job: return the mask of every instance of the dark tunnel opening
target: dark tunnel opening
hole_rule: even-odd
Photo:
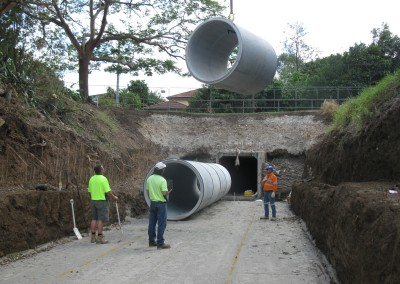
[[[239,166],[235,166],[236,156],[222,156],[219,160],[219,164],[225,167],[231,176],[231,181],[232,181],[230,190],[228,194],[231,195],[244,195],[245,190],[252,190],[255,194],[257,191],[257,175],[258,171],[257,167],[258,163],[257,158],[250,156],[239,156]]]

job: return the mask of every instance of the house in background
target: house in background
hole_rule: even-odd
[[[189,104],[189,99],[193,96],[194,96],[197,90],[197,89],[189,91],[170,96],[167,97],[167,101],[152,105],[142,108],[145,110],[181,110],[186,108]]]
[[[177,94],[172,96],[168,96],[167,99],[169,100],[178,102],[187,106],[189,105],[189,99],[194,96],[198,89],[194,89],[196,90],[193,90]]]

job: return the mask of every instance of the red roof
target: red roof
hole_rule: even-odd
[[[198,89],[194,89],[196,90],[193,90],[181,93],[171,96],[167,97],[167,99],[171,100],[183,98],[192,98],[190,97],[194,96]]]
[[[185,109],[187,106],[183,104],[176,101],[166,101],[160,103],[148,106],[143,108],[145,110],[178,110]]]

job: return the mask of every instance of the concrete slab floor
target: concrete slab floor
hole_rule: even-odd
[[[153,247],[148,247],[147,226],[147,215],[129,219],[122,223],[122,230],[117,226],[113,226],[104,232],[105,237],[111,243],[102,245],[90,243],[90,238],[86,232],[80,232],[84,237],[80,241],[71,236],[70,241],[23,259],[0,266],[1,283],[185,283],[281,283],[338,283],[334,271],[326,261],[324,257],[315,247],[306,230],[303,222],[291,212],[286,202],[277,202],[277,221],[259,220],[263,213],[262,201],[219,201],[182,221],[169,221],[165,235],[166,242],[172,245],[171,249],[159,250]]]

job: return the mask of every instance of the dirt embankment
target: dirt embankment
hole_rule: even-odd
[[[324,136],[316,146],[311,148],[307,155],[307,166],[309,171],[306,175],[331,184],[338,184],[344,181],[351,182],[389,180],[395,180],[400,179],[400,149],[399,145],[400,137],[400,95],[394,99],[386,102],[384,105],[376,106],[377,110],[374,119],[359,131],[350,128],[339,131],[335,131]]]
[[[292,194],[292,208],[306,223],[318,246],[325,254],[329,260],[333,264],[342,283],[400,283],[400,199],[398,195],[389,194],[388,191],[396,182],[400,181],[400,150],[399,146],[400,136],[400,97],[396,98],[376,107],[377,111],[373,120],[360,131],[348,129],[327,134],[306,153],[306,164],[304,178],[313,182],[299,182],[294,184]]]
[[[342,283],[400,283],[400,270],[398,264],[400,260],[399,246],[400,242],[400,198],[396,195],[387,194],[387,189],[391,186],[390,182],[345,183],[335,186],[313,182],[307,183],[298,183],[293,186],[291,209],[305,221],[310,232],[314,239],[317,246],[326,256],[335,269],[338,277]]]
[[[93,166],[98,163],[104,164],[113,189],[121,198],[121,217],[124,218],[127,211],[133,215],[144,212],[147,208],[140,192],[143,175],[160,154],[157,147],[142,148],[142,144],[151,145],[151,141],[147,141],[138,133],[126,132],[114,117],[98,110],[90,105],[76,105],[65,103],[64,107],[68,112],[60,110],[52,116],[28,108],[16,100],[8,105],[4,99],[0,98],[0,167],[0,256],[19,251],[34,248],[38,245],[71,234],[72,214],[70,199],[74,199],[77,227],[87,229],[90,212],[87,184],[88,179],[93,173]],[[111,208],[111,222],[116,221],[115,208]],[[62,191],[56,191],[61,181]],[[39,184],[41,190],[35,190]]]

